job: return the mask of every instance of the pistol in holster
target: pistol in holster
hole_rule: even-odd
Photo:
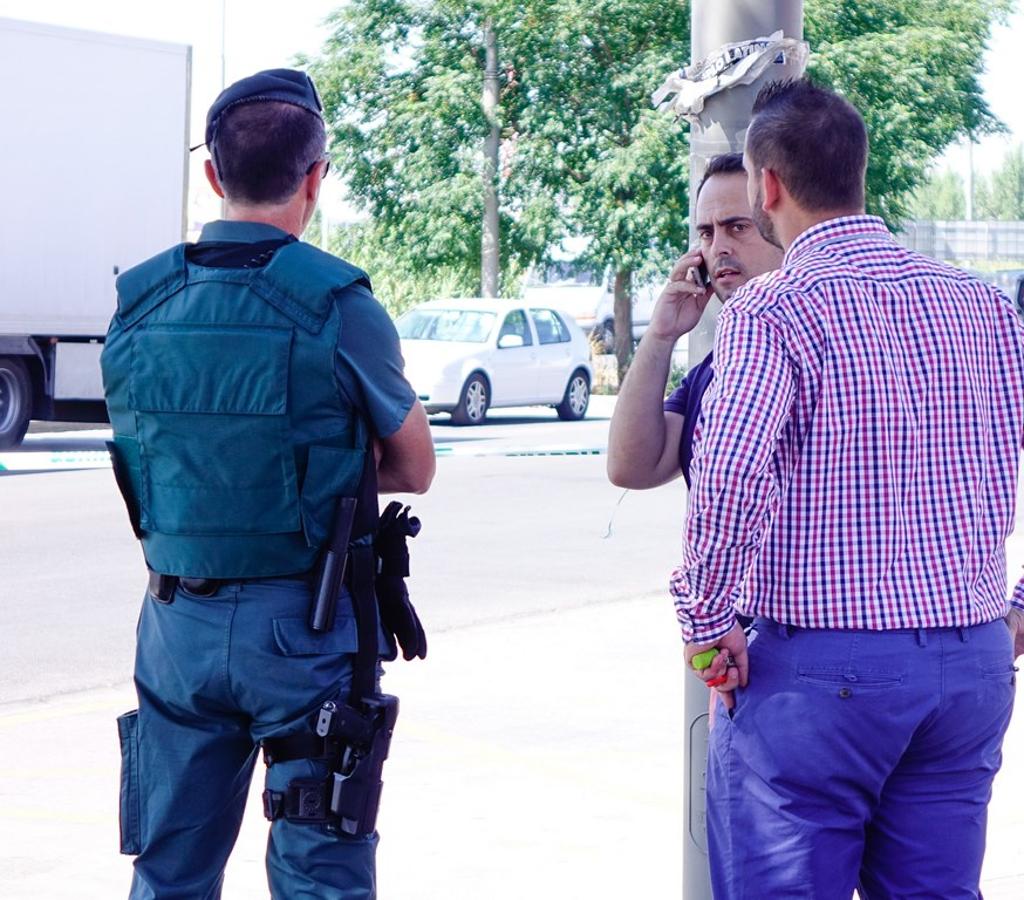
[[[363,699],[357,706],[329,700],[322,705],[317,718],[315,734],[299,734],[263,740],[264,758],[268,766],[294,759],[318,759],[327,763],[329,772],[326,778],[294,778],[284,791],[263,791],[264,813],[269,820],[284,819],[295,823],[320,824],[351,836],[367,836],[374,833],[381,795],[383,765],[388,756],[399,707],[398,698],[391,695],[377,694]]]

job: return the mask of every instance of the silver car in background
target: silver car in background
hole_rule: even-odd
[[[536,405],[553,406],[562,420],[580,420],[587,414],[592,378],[589,343],[572,317],[554,308],[515,301],[460,298],[430,301],[408,311],[397,320],[407,376],[428,413],[450,412],[453,424],[472,425],[484,423],[489,408]]]

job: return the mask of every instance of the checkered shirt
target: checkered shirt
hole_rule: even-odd
[[[854,216],[831,219],[804,232],[790,247],[780,270],[753,279],[726,303],[719,320],[714,348],[714,381],[705,397],[697,432],[682,562],[672,573],[670,588],[685,641],[712,642],[731,630],[735,611],[802,627],[871,630],[973,625],[1005,616],[1007,587],[1005,541],[1013,530],[1019,454],[1024,434],[1024,330],[1009,299],[989,284],[898,245],[878,218]],[[1017,584],[1011,602],[1024,609],[1024,577]]]

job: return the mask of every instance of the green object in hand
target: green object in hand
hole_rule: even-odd
[[[695,655],[690,662],[694,670],[701,671],[709,667],[719,651],[716,647]]]

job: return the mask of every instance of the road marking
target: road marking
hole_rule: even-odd
[[[504,455],[511,456],[592,456],[603,455],[607,453],[607,448],[552,448],[550,449],[531,449],[509,452]]]
[[[110,468],[109,454],[105,450],[57,451],[33,452],[29,449],[14,453],[0,454],[0,473],[17,473]],[[435,447],[437,457],[510,457],[596,456],[607,454],[607,447],[557,446],[532,448],[524,447],[495,447],[484,444],[460,444],[454,445],[441,444]]]
[[[540,447],[534,448],[510,447],[494,447],[486,444],[478,446],[462,444],[447,446],[442,446],[435,448],[436,455],[471,457],[535,457],[558,456],[592,456],[603,455],[607,453],[607,447],[561,446]]]
[[[63,469],[109,469],[111,465],[110,455],[104,451],[68,451],[70,452],[0,454],[0,472],[33,472]]]
[[[111,438],[110,429],[98,428],[77,431],[33,432],[27,435],[19,451],[0,455],[0,473],[17,473],[110,468],[110,461],[108,452],[101,442]],[[66,446],[70,449],[58,449]]]
[[[25,451],[7,454],[0,454],[0,472],[27,472],[110,468],[109,454],[104,450],[92,451],[40,452]]]

